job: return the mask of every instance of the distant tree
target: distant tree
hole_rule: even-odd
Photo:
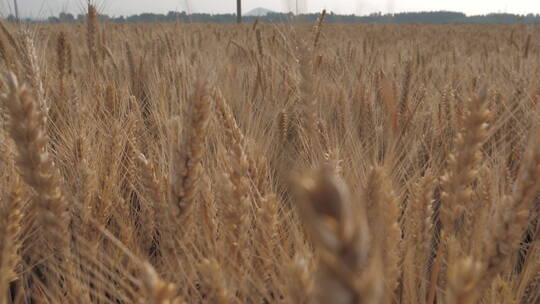
[[[111,22],[116,23],[125,23],[126,21],[124,16],[121,16],[111,19]]]
[[[170,11],[169,11],[166,16],[166,21],[171,22],[179,21],[180,14],[178,13],[180,12]]]
[[[75,17],[70,13],[66,13],[62,12],[61,14],[60,12],[58,19],[59,17],[60,22],[75,22]]]
[[[11,14],[5,19],[10,23],[16,23],[17,21],[17,17]]]
[[[60,19],[58,17],[50,16],[52,17],[48,17],[47,21],[49,22],[47,23],[60,23]]]
[[[103,23],[104,22],[108,22],[110,19],[111,18],[107,15],[103,14],[99,14],[98,17],[99,22]]]
[[[326,23],[371,23],[375,24],[386,23],[392,23],[405,24],[409,23],[424,24],[447,24],[452,23],[475,24],[510,24],[517,23],[540,24],[540,15],[536,14],[521,15],[505,14],[495,14],[472,16],[466,16],[464,13],[444,11],[436,12],[412,12],[392,14],[383,14],[379,12],[364,16],[348,15],[341,15],[330,12],[327,16]],[[138,15],[124,16],[120,16],[112,18],[106,15],[100,15],[98,20],[117,23],[158,22],[174,22],[179,21],[185,23],[233,23],[238,21],[240,16],[246,22],[254,22],[256,17],[252,16],[241,16],[241,6],[240,7],[240,14],[206,14],[200,13],[188,15],[186,12],[178,12],[170,11],[166,14],[144,13]],[[281,13],[273,12],[263,16],[258,17],[260,22],[274,22],[283,23],[298,22],[313,23],[317,21],[319,14],[304,14],[297,16],[290,13]],[[59,22],[84,22],[86,19],[86,15],[80,14],[75,17],[71,14],[67,13],[61,13],[57,18],[53,17],[46,20],[46,22],[54,23]],[[12,15],[7,17],[7,22],[16,22],[16,16]],[[241,4],[241,0],[237,0],[237,4]],[[36,22],[34,19],[29,22]]]

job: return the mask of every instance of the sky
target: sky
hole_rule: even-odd
[[[529,13],[540,13],[540,0],[406,0],[298,0],[299,12],[318,12],[324,9],[342,14],[350,14],[365,15],[375,12],[391,13],[409,11],[423,11],[444,10],[459,11],[470,15],[503,12],[524,14]],[[107,14],[112,16],[136,14],[144,12],[164,13],[171,11],[203,12],[210,13],[233,13],[236,9],[236,0],[92,0],[99,4],[101,13]],[[62,11],[77,13],[82,13],[86,0],[17,0],[19,4],[19,10],[22,17],[43,17],[55,15]],[[242,0],[244,13],[258,6],[281,12],[295,11],[296,5],[296,0]],[[0,0],[0,12],[4,15],[9,14],[12,10],[14,0]]]

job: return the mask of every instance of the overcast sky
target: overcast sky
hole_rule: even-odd
[[[311,12],[320,11],[325,8],[336,13],[364,15],[374,12],[393,12],[443,10],[461,11],[467,14],[481,14],[493,12],[526,13],[540,13],[540,0],[298,0],[299,7],[301,12]],[[146,12],[164,13],[175,10],[193,12],[222,13],[231,13],[235,11],[236,5],[236,0],[92,0],[100,4],[102,13],[112,15],[125,15]],[[67,11],[79,14],[87,0],[18,0],[20,11],[22,16],[39,17],[55,15],[62,11]],[[242,0],[244,13],[256,7],[262,7],[277,11],[294,11],[296,6],[296,0]],[[13,4],[13,0],[0,0],[0,9],[3,15],[8,14]]]

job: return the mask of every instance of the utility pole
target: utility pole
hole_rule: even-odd
[[[237,23],[242,23],[242,13],[241,0],[237,0]]]
[[[296,0],[296,15],[298,15],[298,0]]]
[[[16,22],[18,23],[19,21],[19,17],[18,4],[17,0],[13,0],[14,2],[14,7]]]

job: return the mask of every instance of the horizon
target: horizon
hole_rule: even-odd
[[[370,0],[366,1],[342,0],[333,1],[325,0],[298,0],[299,14],[320,13],[323,9],[341,15],[348,15],[365,16],[373,13],[394,14],[412,12],[434,12],[439,11],[460,12],[468,16],[504,13],[521,15],[534,14],[540,14],[540,1],[516,0],[510,5],[508,0],[490,1],[477,1],[473,2],[462,0],[448,1],[434,0],[430,1],[422,0],[413,0],[406,3],[394,0],[380,1]],[[170,11],[185,12],[189,14],[206,13],[214,15],[221,14],[235,14],[236,4],[235,0],[221,1],[216,4],[214,0],[160,0],[158,4],[142,0],[94,0],[99,8],[100,13],[112,16],[126,16],[145,13],[165,14]],[[18,0],[19,11],[22,18],[44,18],[57,15],[62,12],[77,14],[84,13],[86,0]],[[280,13],[295,12],[295,0],[255,0],[247,1],[243,0],[243,12],[246,13],[259,7]],[[13,0],[0,0],[0,13],[5,16],[13,13]]]

